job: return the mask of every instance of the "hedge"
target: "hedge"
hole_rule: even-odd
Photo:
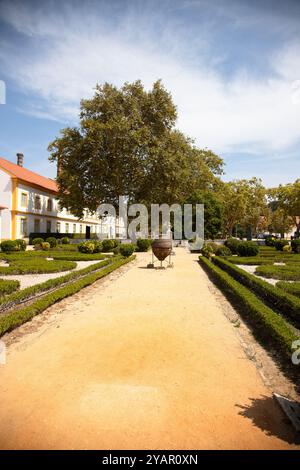
[[[276,283],[276,287],[282,289],[287,292],[298,297],[300,297],[300,282],[290,282],[280,281]]]
[[[28,321],[38,314],[39,314],[52,305],[57,302],[80,291],[83,288],[102,278],[121,266],[133,260],[135,256],[132,257],[120,259],[112,263],[102,270],[94,273],[89,274],[80,279],[79,279],[48,294],[37,300],[28,306],[21,308],[16,308],[0,318],[0,336]]]
[[[16,280],[6,280],[0,279],[0,297],[10,294],[13,292],[14,292],[19,289],[20,285],[20,282]]]
[[[258,278],[251,274],[221,258],[214,257],[213,262],[216,264],[222,269],[226,271],[234,278],[256,293],[260,298],[266,301],[274,308],[282,314],[293,320],[296,326],[300,327],[300,300],[294,296],[288,293],[283,291],[263,280]]]
[[[257,326],[263,327],[263,331],[269,335],[273,341],[274,346],[280,350],[290,359],[292,351],[292,343],[299,338],[288,323],[281,316],[266,305],[252,292],[233,278],[226,272],[204,257],[199,257],[200,262],[213,277],[220,288],[228,295],[236,300],[243,308],[242,312],[248,314],[250,319],[254,320]]]
[[[47,261],[46,259],[38,257],[37,258],[33,258],[24,260],[10,260],[9,266],[5,267],[0,266],[0,275],[37,274],[58,272],[70,270],[76,268],[76,262],[72,261],[64,260],[57,260]]]
[[[21,290],[21,291],[16,292],[9,295],[4,298],[0,298],[0,310],[7,308],[13,304],[23,301],[30,298],[36,294],[41,293],[78,278],[104,267],[121,257],[116,257],[111,259],[107,259],[101,262],[96,263],[85,268],[75,271],[73,271],[63,276],[57,277]]]
[[[266,265],[258,266],[255,272],[256,274],[267,278],[285,280],[296,280],[294,281],[300,280],[300,266],[289,264],[287,265]]]

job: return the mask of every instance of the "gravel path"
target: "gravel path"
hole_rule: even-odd
[[[145,269],[151,258],[150,254],[139,253],[137,261],[88,287],[72,297],[54,305],[12,334],[18,334],[18,340],[9,344],[9,334],[1,338],[8,343],[6,365],[0,366],[0,448],[21,449],[285,449],[293,447],[291,432],[253,362],[249,360],[240,343],[237,331],[224,314],[222,304],[211,289],[212,284],[197,262],[198,256],[178,247],[174,261],[174,268],[162,270]]]
[[[92,261],[76,261],[76,269],[66,271],[53,273],[37,274],[12,275],[0,276],[0,279],[12,280],[16,280],[20,281],[20,290],[46,281],[54,278],[61,277],[73,271],[76,271],[100,262],[102,260],[94,260]],[[4,265],[7,266],[7,264]]]

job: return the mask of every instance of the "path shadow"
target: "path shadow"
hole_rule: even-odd
[[[236,404],[235,406],[241,409],[240,410],[239,415],[251,420],[253,424],[261,429],[269,436],[274,436],[290,444],[300,444],[300,435],[294,428],[279,406],[272,397],[267,396],[263,396],[260,398],[250,398],[251,404],[244,405]]]

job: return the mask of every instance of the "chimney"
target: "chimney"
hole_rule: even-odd
[[[17,156],[17,165],[21,167],[23,167],[24,156],[23,153],[18,153],[16,154]]]

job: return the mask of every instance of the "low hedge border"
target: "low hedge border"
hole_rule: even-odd
[[[246,312],[253,321],[264,328],[264,333],[268,333],[273,340],[274,346],[281,351],[290,359],[292,352],[292,343],[299,338],[288,323],[281,316],[266,305],[250,290],[238,282],[226,272],[204,257],[200,257],[199,260],[202,265],[213,277],[216,281],[217,285],[227,294],[238,302],[243,308],[243,313]]]
[[[257,267],[254,274],[268,278],[273,279],[285,280],[289,280],[300,281],[300,268],[299,264],[293,264],[289,263],[284,265],[262,265]]]
[[[79,270],[71,272],[63,276],[57,277],[29,287],[13,293],[8,295],[4,298],[0,298],[0,311],[20,302],[30,299],[33,296],[39,293],[45,292],[54,288],[81,277],[92,272],[100,269],[117,260],[121,258],[119,256],[114,258],[108,259]]]
[[[300,300],[296,297],[288,293],[283,291],[263,280],[262,280],[225,260],[214,256],[213,262],[225,271],[226,271],[234,278],[256,293],[261,298],[274,308],[281,314],[292,320],[296,327],[300,328]]]
[[[8,332],[33,318],[55,303],[63,299],[76,293],[85,287],[104,277],[123,265],[133,260],[135,256],[121,259],[114,261],[101,271],[89,274],[79,279],[48,294],[37,300],[30,305],[23,308],[19,308],[11,311],[7,314],[1,317],[0,318],[0,336]]]
[[[298,297],[300,297],[300,282],[294,282],[280,281],[276,283],[276,287],[285,291],[286,292]]]
[[[3,296],[8,295],[18,290],[20,286],[20,282],[17,280],[6,280],[0,279],[0,298]]]
[[[53,273],[71,270],[76,268],[76,262],[69,260],[57,260],[47,261],[46,259],[38,257],[40,258],[32,258],[25,261],[24,259],[16,261],[17,260],[11,260],[9,265],[6,267],[0,267],[0,276],[12,275],[25,274],[34,274]]]

